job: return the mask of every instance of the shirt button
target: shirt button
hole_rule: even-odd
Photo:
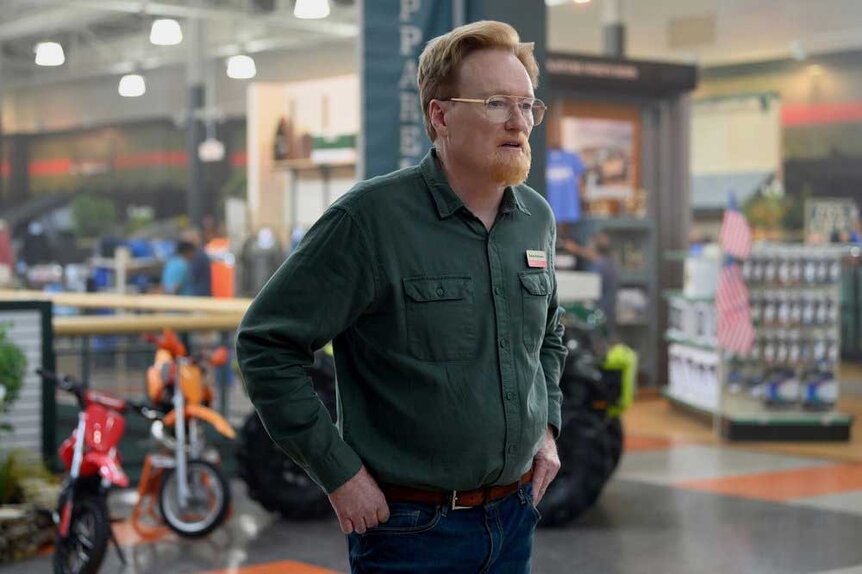
[[[510,391],[511,392],[507,392],[505,396],[507,400],[513,400],[514,398],[514,393]]]
[[[505,339],[500,339],[499,342],[499,346],[504,349],[507,347],[507,343]]]
[[[499,287],[495,287],[494,289],[494,293],[499,296],[500,295],[502,294],[502,289]]]
[[[515,445],[509,445],[507,449],[507,450],[509,454],[513,454],[516,450],[516,449]]]
[[[444,290],[442,287],[438,287],[437,291],[436,289],[436,294],[439,296],[443,296],[444,294]]]

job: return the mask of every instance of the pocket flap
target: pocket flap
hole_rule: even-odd
[[[550,292],[550,280],[547,272],[541,271],[539,272],[523,272],[519,273],[520,279],[523,286],[530,294],[538,296],[547,296]]]
[[[440,276],[436,277],[425,277],[403,278],[404,292],[413,300],[419,302],[454,300],[465,299],[470,295],[472,284],[470,276]]]

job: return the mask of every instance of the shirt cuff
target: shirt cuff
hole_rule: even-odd
[[[326,458],[312,462],[309,471],[310,476],[329,494],[336,490],[359,472],[362,465],[362,461],[352,448],[340,438],[333,444],[333,449]]]
[[[559,438],[561,426],[561,409],[560,405],[549,404],[548,417],[548,425],[552,430],[555,440]]]

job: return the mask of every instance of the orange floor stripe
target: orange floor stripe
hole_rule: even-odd
[[[341,574],[339,572],[294,561],[281,561],[269,563],[247,566],[242,566],[234,568],[209,571],[199,574]]]
[[[670,439],[661,437],[650,437],[631,435],[627,434],[624,438],[624,452],[633,452],[646,451],[663,450],[668,449],[678,443]]]
[[[747,498],[775,501],[781,501],[839,493],[858,490],[862,490],[862,464],[841,464],[797,470],[773,472],[706,480],[688,481],[674,484],[679,487]]]

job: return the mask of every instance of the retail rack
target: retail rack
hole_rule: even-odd
[[[692,256],[685,264],[689,271],[696,270],[700,282],[689,276],[684,290],[665,292],[669,311],[666,339],[668,343],[669,383],[664,394],[677,407],[710,418],[717,434],[732,440],[849,440],[852,417],[837,410],[840,383],[840,289],[842,252],[841,248],[767,244],[755,246],[742,269],[749,295],[751,319],[756,333],[754,345],[748,355],[738,355],[718,348],[716,341],[716,314],[713,294],[701,288],[708,283],[714,284],[723,258],[720,254]]]

